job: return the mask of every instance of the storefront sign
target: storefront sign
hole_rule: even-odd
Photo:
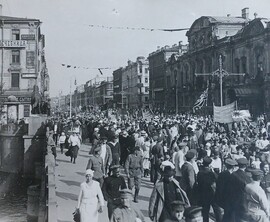
[[[21,40],[35,40],[35,35],[33,34],[22,34],[21,36]]]
[[[27,43],[27,41],[23,40],[2,40],[4,41],[0,41],[0,48],[15,48],[22,47],[26,47]]]
[[[23,96],[16,96],[16,97],[18,100],[18,102],[23,103],[31,103],[31,97]],[[8,96],[4,97],[0,97],[0,102],[4,102],[2,103],[8,102]]]
[[[23,78],[37,78],[36,74],[34,73],[22,73],[21,76]]]

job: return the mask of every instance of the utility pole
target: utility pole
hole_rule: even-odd
[[[176,112],[176,116],[178,113],[178,83],[177,79],[178,81],[177,77],[178,79],[177,74],[176,72],[175,77],[175,98],[176,110],[175,108]]]
[[[246,74],[244,73],[229,73],[225,70],[223,69],[222,64],[222,57],[220,54],[219,59],[219,68],[215,71],[211,73],[195,73],[195,76],[217,76],[219,77],[220,87],[220,98],[221,106],[223,106],[223,85],[222,87],[223,81],[223,77],[228,76],[243,76]]]
[[[71,81],[72,81],[70,78],[70,105],[69,109],[70,107],[69,114],[70,112],[69,116],[71,119],[72,109],[72,100],[71,87]]]

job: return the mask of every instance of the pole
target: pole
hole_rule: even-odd
[[[72,101],[71,88],[71,78],[70,81],[70,108],[69,112],[70,110],[70,114],[69,117],[71,118],[72,105]]]
[[[178,90],[177,81],[178,83],[177,79],[177,75],[176,73],[175,80],[175,89],[176,95],[175,96],[176,102],[175,100],[176,108],[176,116],[178,113]]]
[[[220,96],[221,106],[223,106],[223,93],[222,95],[223,90],[222,85],[223,81],[222,80],[223,76],[222,63],[222,57],[220,54],[219,59],[219,70],[220,84]]]

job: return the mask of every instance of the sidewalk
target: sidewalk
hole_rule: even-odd
[[[70,157],[66,157],[65,154],[61,154],[59,148],[57,148],[57,162],[58,166],[56,168],[56,182],[57,186],[56,191],[58,208],[57,206],[58,218],[58,222],[73,222],[73,213],[77,204],[77,200],[80,188],[80,184],[85,180],[85,171],[89,156],[88,152],[89,152],[90,147],[86,145],[82,145],[79,151],[78,157],[75,164],[70,162]],[[149,178],[145,178],[147,179],[143,179],[139,197],[139,202],[137,206],[142,212],[146,218],[146,221],[149,222],[150,220],[148,217],[148,205],[153,185],[149,180]],[[102,214],[100,214],[99,221],[102,222],[109,222],[107,214],[107,207],[104,207],[104,210]]]

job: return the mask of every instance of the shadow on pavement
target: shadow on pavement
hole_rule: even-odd
[[[89,158],[89,155],[86,155],[78,154],[78,156]]]
[[[141,210],[141,211],[144,216],[144,217],[148,217],[149,215],[148,214],[148,210]]]
[[[73,194],[69,193],[61,192],[56,191],[56,195],[61,198],[67,200],[72,200],[77,201],[78,197],[78,195]]]
[[[62,162],[69,163],[71,162],[67,160],[57,159],[55,160],[58,162]]]
[[[76,186],[80,187],[80,182],[68,180],[58,180],[68,185],[69,186]]]

